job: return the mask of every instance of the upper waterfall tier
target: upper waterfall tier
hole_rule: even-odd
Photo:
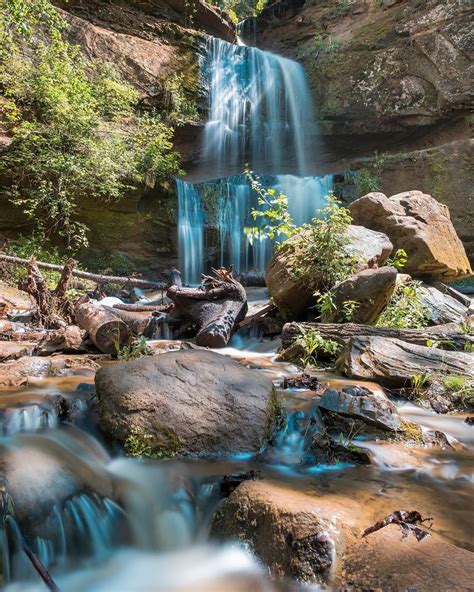
[[[214,178],[225,176],[230,169],[241,172],[247,162],[256,171],[268,174],[280,174],[287,172],[289,160],[296,162],[294,169],[298,175],[306,175],[311,158],[311,139],[315,134],[315,124],[310,93],[303,68],[296,62],[255,48],[231,44],[215,38],[209,38],[207,50],[202,66],[203,75],[209,86],[209,112],[204,134],[203,159],[210,174]]]

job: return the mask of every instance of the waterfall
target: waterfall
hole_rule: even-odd
[[[205,127],[203,152],[205,161],[211,163],[216,177],[222,177],[229,167],[242,168],[247,161],[254,170],[265,171],[272,174],[278,174],[286,170],[288,159],[295,158],[299,175],[307,174],[307,163],[311,158],[311,138],[315,128],[311,99],[303,68],[296,62],[255,48],[231,44],[215,38],[209,38],[206,58],[203,63],[203,76],[209,83],[209,119]]]
[[[208,120],[205,127],[201,162],[212,174],[211,181],[196,183],[177,180],[179,216],[178,222],[180,265],[185,283],[198,283],[201,273],[207,271],[209,264],[207,257],[216,265],[233,265],[237,273],[253,270],[264,271],[271,257],[274,245],[267,241],[258,241],[252,246],[247,243],[244,228],[255,224],[249,213],[257,206],[257,200],[245,176],[240,173],[225,177],[227,171],[243,171],[246,163],[259,175],[264,185],[283,192],[289,199],[289,210],[296,224],[300,225],[311,220],[316,210],[324,205],[325,197],[333,184],[332,176],[316,177],[307,175],[308,165],[312,160],[312,143],[316,130],[311,98],[303,68],[296,62],[256,48],[233,44],[209,37],[204,58],[201,64],[203,78],[209,89],[209,103]]]

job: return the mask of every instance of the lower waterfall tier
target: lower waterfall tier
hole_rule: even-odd
[[[199,283],[201,273],[206,272],[211,265],[233,265],[236,272],[264,271],[272,255],[274,246],[270,240],[257,241],[251,246],[247,239],[244,228],[255,225],[250,213],[257,205],[257,197],[244,174],[200,183],[190,183],[177,179],[178,201],[178,230],[180,266],[184,281],[188,283]],[[261,176],[260,181],[264,186],[285,194],[289,201],[289,211],[296,225],[300,225],[311,220],[317,210],[324,206],[326,197],[333,186],[333,175],[317,177],[298,177],[293,175]]]

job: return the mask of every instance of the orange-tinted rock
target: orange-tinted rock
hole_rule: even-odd
[[[284,245],[279,252],[275,253],[266,271],[265,279],[272,298],[282,314],[289,320],[302,318],[309,307],[314,304],[314,291],[318,289],[318,284],[321,280],[316,273],[312,278],[312,287],[305,285],[296,279],[288,263],[287,250]],[[348,232],[351,242],[348,248],[359,260],[358,271],[371,267],[382,266],[390,255],[393,247],[387,236],[382,233],[373,231],[363,227],[353,225],[349,227]],[[299,240],[298,234],[288,240],[288,244]]]
[[[473,273],[464,248],[451,222],[448,208],[429,195],[415,190],[395,195],[389,198],[383,193],[369,193],[350,204],[349,208],[355,223],[387,234],[394,246],[394,250],[403,249],[407,252],[409,259],[403,271],[414,276],[426,276],[442,279],[452,279]]]

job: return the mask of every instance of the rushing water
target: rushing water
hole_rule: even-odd
[[[257,207],[257,198],[244,174],[195,184],[177,180],[179,203],[179,221],[178,225],[181,268],[184,280],[190,283],[198,283],[201,275],[208,267],[204,254],[215,246],[218,254],[214,258],[213,265],[232,265],[238,273],[253,270],[264,271],[272,255],[273,245],[270,240],[256,241],[252,246],[246,239],[245,228],[256,224],[250,213],[253,208]],[[262,181],[265,185],[285,194],[289,199],[289,212],[297,225],[309,222],[317,210],[324,206],[325,198],[333,185],[333,179],[331,175],[319,177],[297,177],[293,175],[262,176]],[[206,241],[206,228],[209,226],[215,227],[216,233],[210,233]]]
[[[272,174],[278,174],[288,170],[288,160],[295,159],[299,176],[307,174],[308,164],[311,160],[313,146],[311,141],[315,131],[315,122],[311,97],[303,68],[297,62],[255,48],[231,44],[215,38],[209,38],[206,56],[203,62],[203,74],[209,85],[209,114],[204,137],[204,159],[212,164],[215,177],[222,177],[229,168],[242,167],[247,161],[253,169]]]
[[[299,389],[285,391],[285,422],[265,456],[237,455],[218,460],[136,461],[113,454],[96,438],[93,415],[87,415],[92,393],[83,387],[94,377],[92,373],[70,381],[48,377],[35,387],[21,387],[3,395],[3,413],[27,407],[27,402],[51,410],[50,423],[17,423],[0,440],[2,465],[7,467],[9,489],[15,499],[18,524],[10,517],[0,529],[0,569],[10,581],[7,589],[12,592],[44,589],[22,550],[20,528],[27,536],[29,544],[56,579],[62,590],[95,592],[155,590],[161,592],[181,591],[226,592],[296,590],[291,583],[276,589],[256,560],[243,547],[212,544],[208,539],[209,523],[221,498],[220,481],[223,475],[252,469],[261,471],[264,477],[319,499],[328,495],[331,502],[354,512],[362,524],[369,524],[399,507],[415,508],[435,517],[435,534],[462,547],[471,548],[472,514],[469,507],[473,475],[473,455],[464,445],[472,445],[472,429],[460,416],[438,416],[410,404],[400,407],[404,417],[416,419],[429,430],[444,430],[453,447],[412,448],[374,441],[360,441],[356,444],[371,451],[373,466],[353,466],[341,463],[330,466],[320,465],[309,451],[312,434],[319,428],[315,393]],[[284,376],[295,375],[297,368],[274,360],[277,341],[256,343],[235,337],[230,347],[219,351],[260,372],[268,373],[278,386]],[[72,402],[80,399],[83,412],[78,421],[81,427],[73,427],[48,404],[52,392]],[[322,374],[320,380],[334,383],[334,377]]]
[[[202,66],[202,75],[209,89],[208,120],[205,127],[202,164],[211,180],[195,184],[181,180],[177,181],[179,202],[178,223],[180,262],[184,281],[197,284],[201,274],[211,265],[233,265],[238,272],[253,270],[265,271],[274,247],[268,240],[250,246],[246,240],[244,228],[255,224],[249,213],[257,204],[257,198],[243,174],[226,175],[228,171],[241,173],[247,164],[261,176],[262,183],[284,193],[289,197],[289,210],[296,224],[308,223],[322,205],[333,184],[331,176],[307,176],[308,164],[312,161],[315,148],[316,127],[311,98],[304,71],[300,64],[277,55],[251,47],[231,44],[215,38],[209,38]]]

